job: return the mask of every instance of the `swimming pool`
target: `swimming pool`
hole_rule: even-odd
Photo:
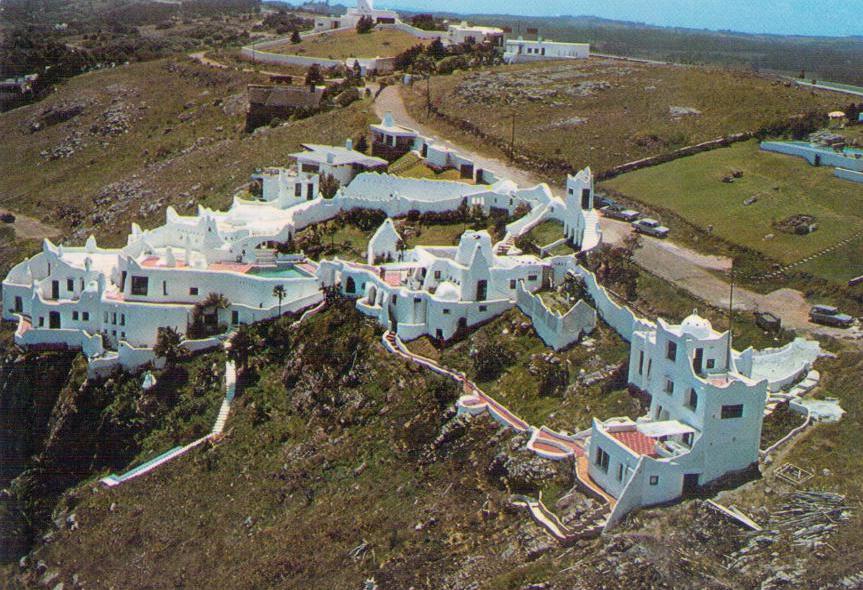
[[[308,272],[298,268],[292,264],[287,265],[271,266],[260,266],[252,267],[249,271],[250,274],[266,278],[307,278],[311,276]]]

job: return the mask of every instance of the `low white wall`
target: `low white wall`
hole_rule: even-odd
[[[520,310],[530,317],[536,332],[544,342],[556,350],[560,350],[578,340],[582,333],[590,333],[596,325],[596,311],[588,304],[580,299],[567,313],[562,315],[548,309],[540,297],[529,292],[520,281],[517,285],[517,304]]]
[[[594,274],[581,266],[575,266],[574,271],[583,277],[586,289],[593,299],[597,313],[627,342],[631,341],[633,332],[637,330],[654,330],[656,325],[645,319],[636,316],[632,310],[615,302],[606,289],[599,284]]]
[[[856,171],[843,168],[836,168],[834,171],[834,175],[842,179],[852,181],[852,182],[863,183],[863,171]]]
[[[776,392],[793,383],[806,373],[821,353],[820,344],[816,341],[797,337],[794,341],[780,348],[770,348],[759,351],[748,349],[739,355],[739,360],[735,359],[738,370],[749,369],[748,375],[756,381],[764,379],[768,380],[768,391]]]

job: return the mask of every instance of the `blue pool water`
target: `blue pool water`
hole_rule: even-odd
[[[254,267],[248,272],[251,274],[267,278],[306,278],[312,275],[292,265],[282,265],[284,266],[270,267]]]

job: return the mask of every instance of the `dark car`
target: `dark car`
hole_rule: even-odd
[[[626,209],[619,205],[608,205],[600,209],[604,216],[609,218],[623,220],[621,221],[631,222],[637,220],[640,214],[636,210]]]
[[[850,315],[842,313],[835,307],[827,305],[815,305],[810,309],[809,316],[811,322],[820,324],[837,327],[845,328],[849,327],[853,323],[853,319]]]
[[[613,199],[603,194],[597,193],[595,195],[595,205],[600,208],[608,206],[615,206],[618,204]]]
[[[642,233],[648,235],[659,238],[666,238],[669,232],[669,228],[661,225],[659,221],[649,218],[645,218],[632,222],[632,225],[636,232]]]
[[[781,319],[777,316],[769,312],[755,312],[755,324],[767,332],[778,332],[781,328]]]

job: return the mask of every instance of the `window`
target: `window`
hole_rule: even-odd
[[[16,296],[14,302],[14,312],[19,313],[23,312],[23,302],[22,297],[18,296]]]
[[[41,315],[38,319],[38,323],[39,327],[43,327],[44,325],[44,317],[42,316]]]
[[[121,332],[120,335],[122,339],[125,339],[126,338],[126,334],[125,332]]]
[[[639,355],[639,360],[638,371],[639,375],[641,375],[643,370],[644,358],[644,351],[642,350]]]
[[[509,285],[511,286],[508,288],[512,289],[515,289],[516,287],[516,281],[515,279],[511,279]]]
[[[658,485],[659,481],[659,477],[655,475],[651,475],[649,478],[649,485],[654,486]]]
[[[302,185],[299,183],[295,183],[295,197],[301,197],[302,195]]]
[[[450,313],[450,309],[446,308],[444,308],[442,313],[444,314],[442,315],[449,315]]]
[[[603,471],[607,473],[609,464],[609,454],[602,449],[598,447],[595,458],[595,465]]]
[[[528,275],[528,280],[531,281],[536,281],[537,279],[537,275],[533,274],[535,275]]]
[[[71,291],[70,292],[74,291],[74,279],[70,278],[67,278],[66,285],[67,291]]]
[[[116,325],[117,323],[117,314],[116,312],[112,312],[111,324]]]
[[[485,305],[480,305],[479,307],[479,311],[482,312],[488,311],[487,310],[487,306]]]
[[[79,317],[79,315],[78,311],[73,311],[72,314],[72,318],[74,321],[78,321]]]
[[[189,295],[195,296],[198,295],[198,288],[196,287],[190,287],[189,291]]]
[[[168,295],[167,288],[167,281],[164,281],[163,279],[162,286],[163,295],[166,296]]]
[[[441,272],[440,270],[436,270],[435,272],[434,270],[434,277],[437,281],[438,280],[441,278]]]
[[[148,293],[148,277],[134,276],[132,276],[131,293],[133,295],[146,296]]]
[[[698,396],[694,389],[691,388],[689,391],[688,398],[686,402],[686,405],[689,409],[694,410],[697,408],[698,402]]]
[[[721,419],[731,419],[738,418],[742,417],[743,413],[743,404],[735,404],[733,405],[723,405],[721,409]]]
[[[649,377],[651,373],[652,365],[652,359],[648,359],[647,376]]]
[[[239,314],[237,310],[232,310],[231,315],[231,322],[234,326],[235,325],[239,324]]]
[[[89,316],[89,312],[85,311],[86,312],[82,312],[82,321],[86,321],[85,322],[89,321],[90,317]]]
[[[707,369],[713,369],[715,366],[715,359],[707,359],[706,364]]]
[[[674,390],[674,384],[672,380],[667,378],[665,380],[664,389],[665,393],[670,395],[673,394]]]
[[[103,323],[107,324],[109,321],[109,312],[105,311],[103,317]]]
[[[121,313],[120,318],[120,324],[121,326],[125,326],[125,314],[123,313]]]
[[[676,361],[677,345],[675,342],[667,342],[667,359],[672,361]]]
[[[624,470],[624,466],[622,463],[618,464],[617,477],[618,481],[622,481],[623,479]]]

